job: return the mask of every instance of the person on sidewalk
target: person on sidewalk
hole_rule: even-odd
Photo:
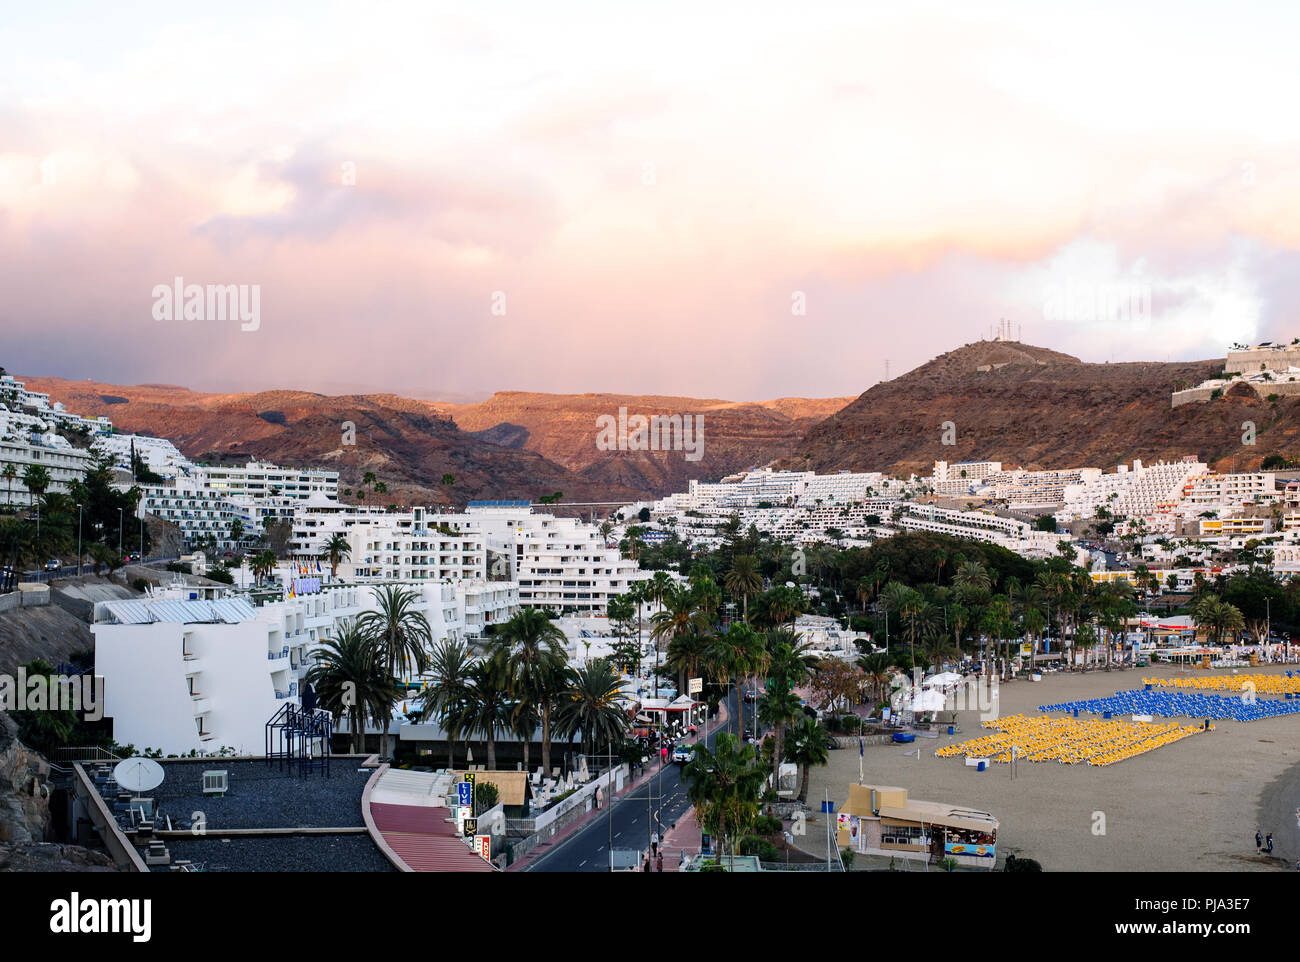
[[[656,871],[662,873],[663,871],[663,854],[661,851],[657,856]]]
[[[659,836],[657,832],[651,834],[651,854],[653,855],[657,854],[659,842]]]

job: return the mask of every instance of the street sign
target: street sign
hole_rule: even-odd
[[[490,852],[490,836],[486,835],[476,835],[474,839],[474,851],[487,861],[491,861]]]
[[[457,783],[457,800],[459,805],[466,806],[471,806],[473,801],[472,796],[472,791],[473,785],[471,781],[463,781]]]
[[[474,836],[477,834],[478,820],[475,816],[463,819],[463,834],[466,836]]]
[[[698,677],[689,679],[688,684],[688,694],[693,695],[701,694],[703,685],[702,678]]]

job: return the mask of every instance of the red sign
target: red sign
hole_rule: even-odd
[[[490,836],[486,835],[475,835],[475,851],[483,858],[487,861],[490,861]]]

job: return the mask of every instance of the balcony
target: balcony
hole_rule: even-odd
[[[212,699],[198,696],[192,696],[192,714],[197,717],[206,714],[212,710]]]

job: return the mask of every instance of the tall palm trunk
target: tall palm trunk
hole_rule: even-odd
[[[543,776],[549,776],[551,768],[551,727],[550,720],[551,706],[549,699],[542,703],[541,709],[542,727],[542,762]]]
[[[455,738],[448,732],[449,753],[447,771],[454,771],[454,750],[456,742]]]
[[[799,796],[798,796],[800,804],[806,804],[810,781],[810,767],[805,765],[802,769]]]
[[[487,731],[486,747],[487,753],[487,764],[488,770],[496,771],[495,733],[494,726],[489,725]]]

